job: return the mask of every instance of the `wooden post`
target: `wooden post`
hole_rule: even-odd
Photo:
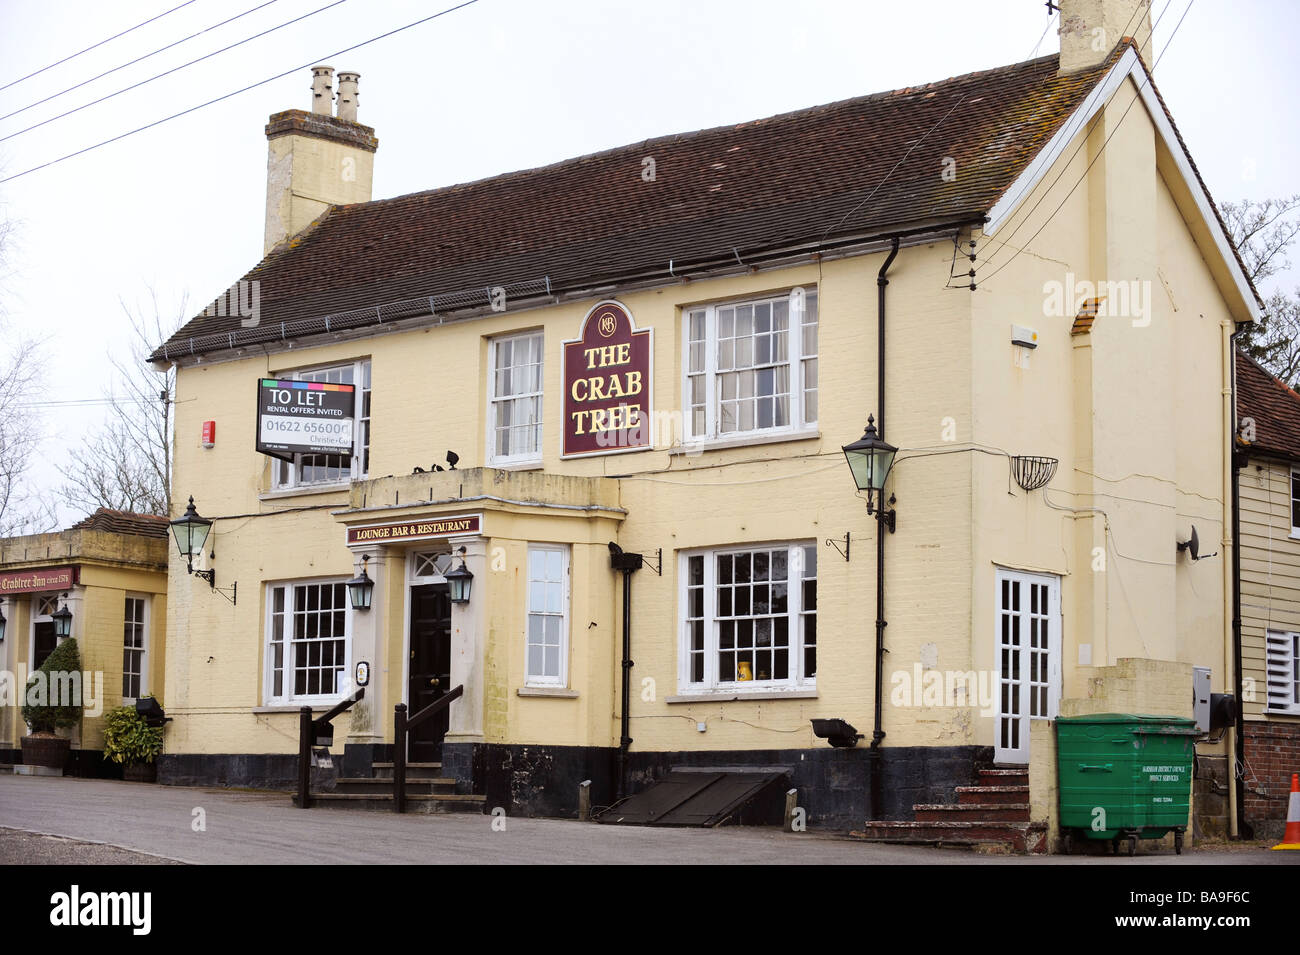
[[[590,794],[591,780],[586,780],[579,784],[578,803],[578,821],[590,821],[591,815],[591,799]]]
[[[299,777],[298,784],[300,808],[310,808],[311,751],[313,727],[312,708],[305,706],[300,709],[299,744]]]
[[[395,706],[394,727],[394,757],[393,761],[394,781],[394,808],[396,813],[403,813],[405,806],[405,789],[407,734],[407,708],[405,704],[400,703]]]
[[[794,819],[797,808],[797,789],[792,788],[786,792],[784,828],[784,832],[794,832]]]

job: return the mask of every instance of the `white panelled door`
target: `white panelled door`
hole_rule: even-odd
[[[1030,719],[1052,719],[1057,715],[1061,689],[1061,652],[1060,577],[998,569],[997,578],[997,627],[996,636],[999,704],[995,744],[995,763],[1000,764],[1029,764]]]

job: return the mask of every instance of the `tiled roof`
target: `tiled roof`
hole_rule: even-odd
[[[1300,396],[1248,356],[1238,352],[1236,358],[1237,416],[1239,424],[1238,445],[1256,452],[1300,460]],[[1243,423],[1246,418],[1253,419],[1254,440],[1250,442],[1243,441],[1239,432],[1248,431],[1248,426]]]
[[[72,526],[69,530],[91,530],[117,534],[156,538],[167,538],[169,534],[169,522],[166,516],[141,514],[104,508],[101,507],[88,517]]]
[[[152,356],[157,359],[282,338],[281,323],[296,322],[288,336],[326,330],[322,317],[357,310],[345,327],[375,324],[375,306],[471,290],[549,280],[549,292],[587,289],[636,276],[669,278],[699,268],[794,247],[831,247],[839,240],[885,235],[920,227],[979,222],[1127,47],[1122,46],[1097,69],[1059,77],[1057,55],[914,87],[861,97],[736,125],[655,139],[543,167],[395,198],[334,207],[309,228],[273,251],[243,279],[259,281],[260,324],[244,329],[236,309],[212,309],[189,322]],[[653,182],[643,179],[646,158],[654,160]]]

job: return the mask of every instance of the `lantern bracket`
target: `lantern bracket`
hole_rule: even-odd
[[[215,585],[215,569],[201,570],[193,570],[192,565],[189,572],[195,576],[208,582],[211,590],[225,597],[233,606],[237,604],[237,582],[233,583],[227,592],[226,588],[217,588]]]
[[[843,546],[841,547],[840,542],[838,538],[829,538],[825,540],[825,546],[832,546],[847,563],[850,559],[851,539],[851,532],[846,532],[843,539]]]

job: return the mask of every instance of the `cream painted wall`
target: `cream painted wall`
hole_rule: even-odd
[[[262,375],[369,357],[374,375],[372,476],[407,475],[456,449],[467,469],[485,460],[487,341],[494,335],[541,327],[545,337],[543,474],[616,478],[622,519],[581,520],[504,504],[483,505],[488,561],[499,547],[504,563],[475,593],[485,612],[484,737],[507,742],[613,746],[618,738],[619,577],[609,570],[604,541],[663,558],[663,577],[644,569],[634,576],[632,737],[638,750],[814,747],[809,718],[834,714],[870,733],[874,660],[874,524],[855,495],[839,447],[857,437],[875,406],[876,276],[882,253],[619,295],[641,328],[653,327],[655,410],[677,410],[681,401],[681,310],[684,306],[805,286],[819,289],[821,413],[816,436],[692,455],[653,451],[566,461],[559,459],[561,340],[575,338],[591,300],[183,368],[178,377],[175,497],[194,494],[201,513],[215,518],[218,584],[240,581],[241,604],[234,609],[173,563],[168,670],[171,752],[293,752],[296,715],[252,712],[261,705],[266,581],[354,574],[339,514],[348,493],[269,495],[269,464],[254,452],[255,380]],[[1228,309],[1184,220],[1186,204],[1166,185],[1169,163],[1140,104],[1119,122],[1135,90],[1119,92],[1075,156],[1068,150],[1043,182],[1080,180],[1100,150],[1101,158],[1023,253],[975,293],[946,289],[953,251],[947,242],[903,248],[890,271],[887,438],[902,448],[890,486],[898,498],[898,533],[888,538],[885,745],[992,744],[993,720],[972,707],[894,707],[887,703],[894,676],[920,663],[928,669],[993,672],[994,578],[997,565],[1063,575],[1064,697],[1087,695],[1079,648],[1089,646],[1093,668],[1131,657],[1210,665],[1223,687],[1224,593],[1220,565],[1175,558],[1193,520],[1210,551],[1223,536],[1221,336]],[[806,540],[818,547],[819,638],[818,698],[677,703],[680,617],[677,552],[691,547]],[[570,681],[577,699],[523,698],[523,556],[528,539],[573,542]],[[1074,314],[1046,315],[1044,283],[1067,277],[1149,281],[1149,324],[1103,315],[1086,337],[1069,334]],[[1047,491],[1024,492],[1009,480],[1007,453],[1055,456],[1061,464]],[[1061,199],[1057,190],[1015,239],[1016,218],[981,246],[981,260],[1004,265]],[[385,595],[386,657],[403,659],[404,586],[389,557]],[[498,471],[499,496],[559,500],[568,491]],[[1009,338],[1013,322],[1038,329],[1040,346],[1024,360]],[[381,717],[387,723],[402,677],[388,673]],[[823,541],[852,533],[853,559],[846,563]],[[217,419],[218,447],[199,447],[200,422]],[[451,504],[424,507],[423,513],[480,510]],[[1096,547],[1105,549],[1106,571],[1091,570]],[[427,475],[433,495],[451,476]]]

